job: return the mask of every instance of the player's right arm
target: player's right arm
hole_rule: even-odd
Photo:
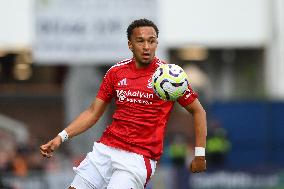
[[[65,130],[68,136],[68,138],[71,138],[82,133],[92,127],[100,118],[104,112],[108,104],[109,103],[105,101],[100,99],[101,98],[96,98],[92,104],[69,124],[64,130]],[[40,151],[42,155],[43,156],[48,158],[52,157],[52,152],[58,148],[61,144],[62,143],[62,139],[58,134],[56,137],[51,140],[47,143],[40,146]]]

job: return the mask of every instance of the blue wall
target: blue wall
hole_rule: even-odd
[[[208,108],[209,112],[209,119],[217,119],[227,131],[232,147],[227,160],[227,166],[233,168],[268,167],[266,166],[272,167],[279,166],[284,167],[284,102],[215,102]]]

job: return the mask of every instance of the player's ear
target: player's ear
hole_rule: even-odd
[[[131,51],[133,51],[133,46],[130,40],[128,40],[128,46]]]

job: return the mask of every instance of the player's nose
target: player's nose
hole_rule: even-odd
[[[146,40],[143,46],[143,49],[146,50],[150,49],[149,48],[149,44]]]

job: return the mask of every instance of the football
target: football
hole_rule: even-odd
[[[189,84],[187,75],[183,69],[179,66],[175,64],[163,64],[156,69],[152,77],[152,87],[156,95],[160,97],[161,99],[165,100],[174,101],[178,99],[179,97],[183,95],[188,88],[188,84]]]

